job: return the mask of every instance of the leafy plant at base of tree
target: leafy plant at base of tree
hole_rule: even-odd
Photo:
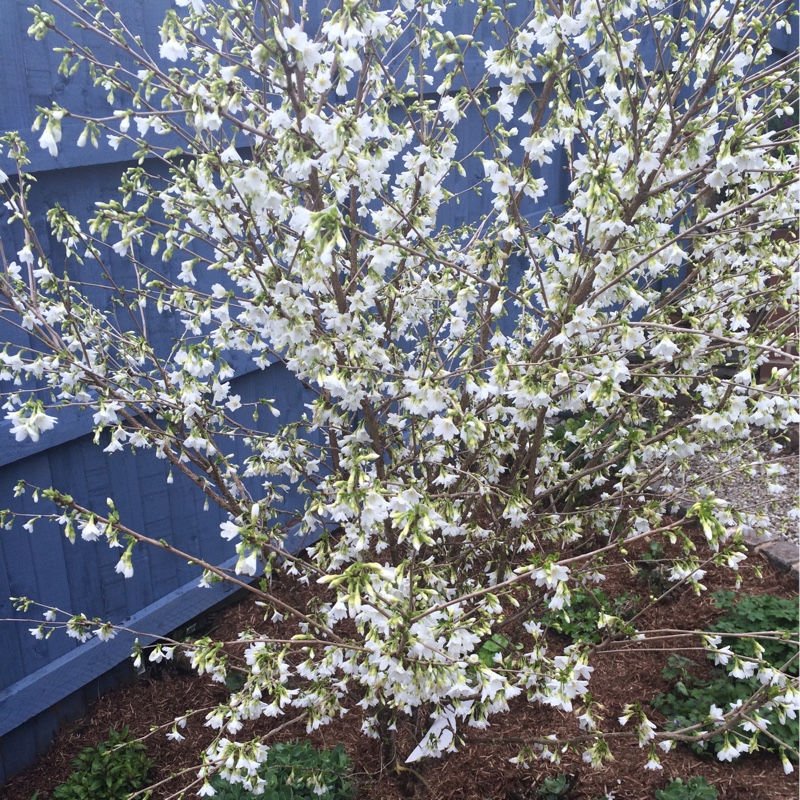
[[[459,748],[465,727],[481,731],[517,697],[577,716],[592,740],[583,754],[594,765],[613,757],[590,701],[593,650],[571,644],[555,654],[545,641],[540,609],[567,610],[579,587],[602,578],[601,565],[644,538],[680,543],[663,566],[665,581],[701,582],[704,563],[734,569],[746,554],[740,532],[758,519],[708,491],[694,457],[711,452],[720,468],[760,469],[764,458],[749,431],[781,432],[796,418],[798,363],[788,325],[763,308],[791,311],[797,243],[773,235],[795,218],[797,145],[772,146],[771,120],[790,112],[786,100],[795,85],[792,58],[776,62],[770,36],[794,18],[779,0],[700,6],[636,0],[615,3],[355,2],[320,4],[181,1],[164,13],[157,54],[103,2],[53,1],[77,26],[34,6],[30,35],[58,38],[65,80],[92,78],[111,110],[38,108],[38,145],[56,156],[62,138],[109,144],[135,163],[122,174],[120,196],[100,201],[88,222],[59,205],[49,210],[50,240],[34,223],[27,143],[13,132],[2,139],[11,160],[0,184],[12,216],[0,272],[0,315],[14,330],[0,356],[6,422],[17,441],[40,440],[70,407],[82,408],[106,457],[147,459],[218,507],[223,521],[209,533],[235,565],[229,573],[192,551],[179,526],[154,540],[112,496],[102,509],[57,487],[17,486],[41,502],[32,519],[20,501],[0,522],[121,549],[115,571],[133,580],[142,544],[166,549],[203,569],[203,585],[235,579],[264,607],[264,622],[231,643],[206,637],[185,648],[195,669],[228,686],[229,698],[206,716],[216,739],[203,753],[203,792],[220,765],[245,763],[264,741],[239,741],[244,722],[284,716],[313,730],[351,711],[365,715],[364,734],[379,739],[387,769]],[[43,637],[58,626],[79,640],[114,633],[111,623],[53,609],[32,634]],[[525,753],[555,759],[571,742],[533,730]],[[645,744],[655,735],[637,697],[630,735]],[[774,356],[789,364],[758,382],[761,364]],[[678,424],[673,409],[680,399],[697,413]],[[691,497],[687,518],[676,521],[669,509]],[[739,373],[722,381],[717,367],[735,360]],[[149,658],[169,657],[178,643],[162,643]],[[292,390],[268,397],[275,374]],[[316,542],[298,554],[286,550],[304,540]]]
[[[570,638],[575,642],[599,643],[609,632],[608,622],[602,627],[600,623],[603,617],[613,617],[613,632],[626,630],[624,619],[626,615],[630,616],[631,607],[636,605],[642,599],[636,595],[630,596],[626,593],[618,597],[611,599],[603,590],[580,587],[572,592],[571,601],[568,608],[546,611],[542,617],[542,624]]]
[[[663,789],[657,790],[655,794],[656,800],[716,800],[718,793],[716,789],[708,783],[703,776],[693,776],[685,782],[680,778],[675,778]]]
[[[318,800],[353,800],[355,792],[350,776],[352,769],[349,757],[340,744],[332,750],[318,751],[307,742],[278,743],[269,749],[265,760],[251,779],[252,792],[241,783],[232,784],[219,774],[211,780],[217,800]]]
[[[651,591],[661,594],[668,590],[672,584],[669,579],[669,559],[664,558],[665,550],[664,543],[660,541],[654,541],[649,543],[648,549],[640,556],[637,562],[637,575],[639,579],[646,583]]]
[[[749,657],[762,657],[775,667],[782,668],[786,665],[786,671],[793,675],[798,675],[798,647],[797,642],[800,637],[800,607],[795,599],[786,599],[770,595],[742,595],[729,591],[719,591],[712,594],[717,607],[728,612],[713,623],[711,630],[735,635],[723,638],[722,644],[731,648],[734,653]],[[735,634],[743,633],[774,632],[772,636],[752,638],[736,638]],[[761,650],[756,650],[756,643]]]
[[[490,667],[495,663],[495,655],[503,653],[509,645],[509,640],[501,634],[495,634],[483,643],[477,652],[480,660],[485,666]]]
[[[670,692],[658,695],[651,700],[651,705],[668,719],[665,726],[668,730],[677,730],[703,723],[708,719],[710,707],[715,706],[723,712],[729,712],[732,705],[746,702],[762,685],[755,679],[739,680],[731,678],[722,670],[714,669],[712,677],[696,677],[686,670],[682,679],[678,681]],[[782,723],[779,713],[774,711],[758,711],[759,716],[769,723],[767,730],[790,747],[797,742],[800,731],[797,718],[785,717]],[[727,747],[725,736],[721,734],[708,740],[690,745],[693,750],[699,754],[711,752],[718,755]],[[778,746],[774,740],[762,734],[757,737],[759,747],[775,751]],[[740,724],[733,729],[744,740],[749,740],[753,735],[752,731],[745,731]],[[688,668],[699,666],[694,662],[690,662]],[[781,693],[777,690],[773,690],[774,696]]]
[[[148,758],[145,745],[138,741],[132,741],[127,728],[118,731],[111,729],[107,740],[93,747],[87,747],[71,762],[74,768],[67,781],[55,788],[52,794],[52,800],[127,800],[130,794],[145,788],[148,782],[148,774],[154,762]],[[150,793],[146,793],[141,797],[146,800]]]
[[[756,671],[751,665],[755,662],[797,674],[798,638],[798,610],[796,602],[769,595],[752,595],[738,596],[731,592],[716,592],[714,598],[718,607],[728,612],[711,626],[712,630],[733,635],[713,644],[717,649],[708,656],[726,666],[714,668],[709,677],[699,677],[691,671],[699,666],[690,659],[680,656],[671,656],[663,677],[675,683],[670,693],[657,695],[650,703],[668,718],[667,728],[678,729],[705,722],[713,705],[723,714],[738,704],[744,704],[757,692],[762,693],[762,701],[751,711],[766,720],[766,733],[757,734],[746,721],[732,728],[741,742],[755,738],[759,747],[774,751],[781,749],[775,738],[793,749],[800,738],[800,726],[797,716],[772,707],[772,699],[781,695],[782,686],[764,687],[757,677],[747,677]],[[690,746],[699,754],[710,749],[718,755],[730,746],[730,739],[723,734]],[[736,636],[760,631],[761,637]]]

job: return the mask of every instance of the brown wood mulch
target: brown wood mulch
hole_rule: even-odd
[[[401,778],[382,770],[379,744],[363,736],[358,708],[332,724],[309,735],[298,725],[286,727],[274,740],[308,739],[317,747],[328,748],[342,742],[354,764],[360,800],[536,800],[543,778],[567,772],[575,777],[570,800],[596,800],[610,793],[618,800],[649,800],[673,778],[701,775],[718,790],[720,800],[795,800],[798,795],[798,772],[786,776],[776,755],[761,752],[727,764],[680,746],[662,757],[663,771],[644,771],[648,753],[626,739],[612,742],[614,761],[597,770],[582,762],[579,752],[563,754],[560,765],[536,761],[527,770],[508,762],[530,734],[564,734],[578,730],[572,716],[518,699],[509,713],[495,717],[487,731],[467,730],[468,740],[457,753],[416,765],[418,777],[401,773]],[[70,774],[70,761],[81,749],[107,739],[109,729],[127,726],[137,736],[145,736],[149,755],[157,762],[152,778],[161,783],[152,794],[153,800],[167,800],[196,776],[198,749],[211,740],[211,731],[203,725],[204,712],[188,719],[185,742],[168,741],[163,730],[151,733],[151,729],[192,709],[212,707],[225,698],[226,688],[173,666],[151,670],[135,683],[121,687],[102,697],[83,719],[59,731],[49,751],[32,767],[11,779],[0,791],[3,800],[29,800],[37,790],[42,800]],[[613,730],[625,704],[638,699],[643,703],[668,687],[661,673],[672,650],[666,641],[647,649],[628,644],[595,657],[590,689]],[[704,630],[718,613],[709,595],[716,589],[734,589],[735,575],[729,571],[713,571],[704,578],[709,590],[697,598],[690,590],[649,610],[636,622],[639,629],[670,628]],[[743,583],[739,591],[797,598],[797,581],[754,556],[741,569]],[[218,613],[210,620],[212,638],[230,640],[247,627],[264,627],[261,610],[248,598]],[[648,585],[631,578],[626,566],[608,567],[602,590],[612,597],[626,591],[648,595]],[[258,722],[262,732],[283,720]],[[754,565],[762,566],[762,578],[756,577]]]

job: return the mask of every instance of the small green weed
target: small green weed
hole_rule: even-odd
[[[268,752],[266,761],[261,765],[259,776],[264,782],[264,792],[258,795],[246,789],[240,784],[231,784],[220,776],[215,776],[210,782],[216,791],[215,800],[320,800],[351,800],[356,795],[349,777],[352,769],[350,759],[340,744],[330,751],[319,751],[306,742],[275,744]]]
[[[569,797],[577,781],[577,776],[568,774],[560,774],[558,775],[544,778],[541,785],[537,789],[537,797],[543,800],[563,800]]]
[[[225,684],[226,688],[232,692],[238,692],[242,690],[246,682],[246,678],[243,673],[236,671],[231,671],[226,675]]]
[[[716,800],[718,793],[716,789],[707,783],[706,779],[701,776],[692,776],[685,784],[681,778],[672,779],[665,789],[657,790],[655,794],[656,800]]]
[[[66,782],[56,787],[52,795],[52,800],[126,800],[130,793],[143,789],[147,786],[149,771],[153,763],[148,757],[143,743],[131,740],[128,728],[118,732],[112,729],[107,740],[94,747],[85,748],[71,763],[75,768]]]
[[[668,575],[669,571],[667,567],[668,559],[666,559],[664,543],[660,541],[651,541],[648,550],[642,554],[636,563],[637,569],[637,577],[646,584],[654,594],[659,595],[674,587],[674,583],[670,581]]]
[[[509,646],[509,640],[500,633],[494,635],[482,644],[477,653],[482,663],[488,667],[492,667],[495,663],[494,658],[495,654],[502,652]]]

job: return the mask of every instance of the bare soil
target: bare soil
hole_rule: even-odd
[[[579,749],[563,753],[560,765],[537,761],[527,770],[509,762],[531,735],[576,733],[578,729],[571,715],[520,700],[485,731],[468,730],[468,739],[458,753],[414,765],[417,774],[383,770],[379,743],[361,735],[358,708],[321,730],[308,735],[302,726],[288,725],[270,741],[308,738],[316,747],[329,748],[341,742],[353,761],[360,800],[536,800],[543,778],[566,772],[574,777],[570,800],[594,800],[610,792],[618,800],[649,800],[673,778],[701,775],[718,790],[720,800],[795,800],[798,796],[797,772],[786,776],[776,755],[761,752],[727,764],[680,746],[662,757],[663,771],[646,771],[647,752],[628,739],[611,742],[615,760],[600,770],[582,762]],[[32,767],[12,779],[0,792],[4,800],[29,800],[37,790],[42,800],[71,773],[70,761],[81,749],[107,739],[109,728],[128,726],[134,735],[146,738],[149,755],[155,760],[153,800],[175,797],[196,775],[199,748],[212,740],[212,731],[203,726],[204,712],[188,719],[185,742],[168,741],[163,730],[150,730],[192,709],[212,707],[226,698],[225,687],[174,666],[150,670],[138,682],[116,689],[100,699],[83,719],[59,732],[49,751]],[[667,640],[643,647],[633,643],[606,646],[595,657],[590,689],[613,730],[625,704],[638,699],[644,702],[669,688],[661,673],[672,650]],[[709,595],[714,590],[735,588],[735,573],[721,570],[709,573],[703,581],[709,590],[698,597],[688,590],[652,608],[636,621],[638,629],[705,630],[719,613]],[[741,566],[742,592],[797,598],[797,582],[754,555]],[[247,627],[265,627],[261,610],[248,598],[216,614],[211,620],[211,637],[230,640]],[[603,591],[613,597],[626,591],[647,596],[651,588],[621,565],[607,569]],[[282,720],[262,720],[253,731],[260,733],[281,725]],[[697,641],[684,641],[687,647],[697,646]],[[566,643],[555,635],[553,645]],[[755,567],[761,567],[762,577],[757,577]],[[662,721],[654,711],[650,718]]]

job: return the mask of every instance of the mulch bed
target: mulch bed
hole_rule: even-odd
[[[301,725],[288,726],[270,741],[308,738],[316,748],[329,748],[342,742],[354,764],[361,800],[535,800],[543,778],[565,773],[575,776],[570,800],[594,800],[612,792],[616,800],[649,800],[673,778],[701,775],[718,790],[720,800],[795,800],[798,795],[797,773],[786,776],[776,755],[760,753],[727,764],[680,746],[662,757],[663,771],[644,771],[647,753],[630,740],[611,741],[615,760],[598,770],[582,762],[579,752],[564,752],[560,765],[537,761],[527,770],[509,762],[529,734],[577,732],[573,716],[518,699],[506,715],[496,716],[487,731],[467,729],[468,740],[458,753],[414,765],[421,779],[401,772],[401,779],[382,770],[380,744],[363,736],[358,708],[325,728],[307,735]],[[199,749],[212,740],[211,731],[203,726],[204,712],[189,718],[184,742],[169,741],[162,730],[151,734],[151,727],[165,723],[191,709],[212,707],[226,698],[226,688],[172,666],[150,670],[134,684],[120,687],[101,698],[84,718],[58,733],[49,751],[32,767],[12,779],[2,790],[3,800],[30,800],[36,790],[42,800],[71,773],[70,760],[83,748],[107,739],[109,729],[127,726],[135,736],[147,736],[148,753],[156,762],[153,778],[158,784],[152,800],[171,798],[196,776]],[[633,644],[612,647],[595,657],[590,689],[613,731],[625,704],[637,700],[646,701],[669,687],[661,674],[671,652],[668,642],[657,642],[648,650]],[[713,590],[734,588],[735,573],[720,570],[709,573],[703,581],[709,590],[698,597],[689,590],[647,611],[637,622],[638,629],[671,628],[705,630],[719,613],[709,595]],[[786,598],[797,598],[797,581],[753,556],[741,566],[742,593],[773,594]],[[250,626],[264,628],[261,610],[248,598],[216,614],[211,620],[212,638],[234,640],[238,632]],[[648,595],[648,585],[632,577],[625,565],[607,567],[603,591],[612,597],[627,591]],[[260,733],[281,724],[284,720],[258,721]],[[555,637],[552,644],[562,646],[566,641]],[[756,576],[754,566],[762,567],[762,578]],[[654,711],[650,718],[661,720]]]

